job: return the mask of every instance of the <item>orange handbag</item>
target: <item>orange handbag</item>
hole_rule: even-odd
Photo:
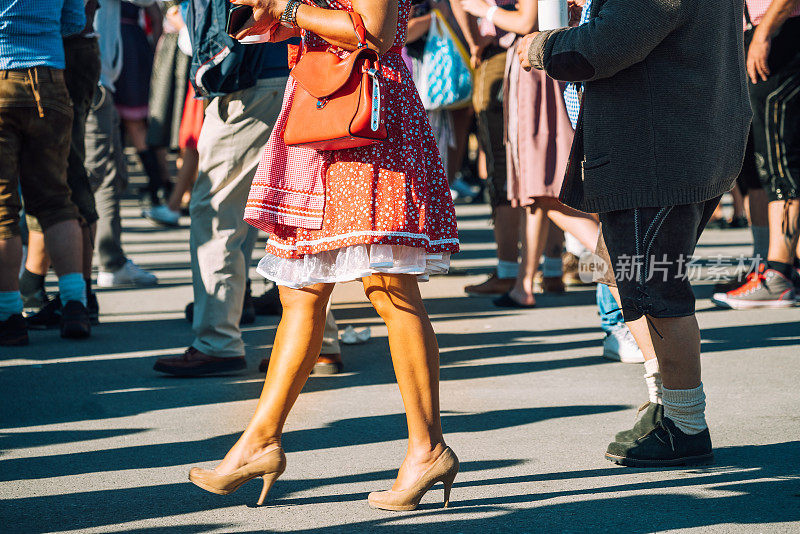
[[[366,30],[361,16],[356,13],[349,13],[359,42],[359,48],[343,59],[329,51],[305,51],[291,72],[296,81],[293,100],[283,132],[284,143],[289,146],[303,146],[320,150],[338,150],[369,145],[386,139],[385,115],[381,99],[380,74],[380,55],[366,46]]]

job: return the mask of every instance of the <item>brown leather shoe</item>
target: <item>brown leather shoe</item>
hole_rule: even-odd
[[[471,296],[478,296],[482,297],[495,296],[502,296],[511,290],[515,283],[515,278],[505,279],[498,278],[497,273],[493,273],[486,281],[480,284],[466,286],[464,289],[467,294]]]
[[[312,373],[318,375],[333,375],[341,373],[343,369],[343,364],[340,354],[320,354],[320,355],[313,369]]]
[[[227,373],[241,370],[246,368],[246,361],[244,356],[234,357],[216,357],[208,355],[190,346],[181,356],[165,357],[158,359],[153,368],[157,371],[176,376],[191,377]]]

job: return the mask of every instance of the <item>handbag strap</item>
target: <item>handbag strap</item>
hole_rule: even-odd
[[[366,29],[361,16],[357,13],[353,12],[349,12],[350,17],[359,43],[358,47],[363,48],[367,46],[366,37]]]
[[[746,26],[748,30],[753,28],[754,26],[751,19],[748,6],[746,0],[744,2],[744,17],[746,22]]]

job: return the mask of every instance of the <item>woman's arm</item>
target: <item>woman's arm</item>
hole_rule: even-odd
[[[304,4],[298,8],[296,20],[299,27],[318,35],[333,45],[348,50],[355,50],[359,44],[350,17],[345,11],[325,9]],[[367,45],[382,54],[388,51],[394,43],[399,13],[398,0],[352,0],[353,10],[362,16],[367,32]],[[230,0],[235,4],[252,6],[256,23],[266,23],[265,31],[281,16],[289,0]]]
[[[483,51],[494,39],[481,36],[477,24],[477,19],[465,11],[461,5],[460,0],[453,0],[450,5],[454,17],[459,25],[469,48],[473,68],[477,68],[481,61],[481,56]]]
[[[408,43],[412,43],[422,38],[429,31],[431,20],[431,15],[429,12],[428,14],[410,19],[408,25],[406,41]]]
[[[492,22],[496,27],[506,31],[520,35],[525,35],[535,30],[538,25],[538,2],[535,0],[519,0],[517,6],[517,10],[512,11],[496,8],[493,11]],[[483,0],[455,0],[460,2],[463,9],[467,12],[476,17],[486,17],[491,6]]]

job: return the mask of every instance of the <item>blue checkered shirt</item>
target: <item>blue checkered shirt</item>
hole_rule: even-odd
[[[84,0],[5,0],[0,7],[0,70],[20,69],[38,66],[45,66],[60,69],[65,68],[65,62],[62,37],[77,34],[84,28],[86,22],[84,4]]]
[[[576,128],[580,109],[580,101],[577,89],[577,84],[570,82],[564,92],[564,98],[568,114],[574,128]],[[580,24],[585,24],[589,19],[589,14],[592,0],[586,0],[581,16]]]

